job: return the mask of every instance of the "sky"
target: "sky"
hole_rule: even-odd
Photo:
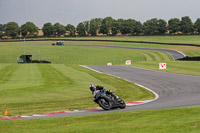
[[[45,23],[50,22],[53,24],[58,22],[66,26],[68,24],[72,24],[76,27],[78,23],[89,20],[93,18],[104,18],[110,16],[116,19],[122,18],[125,19],[131,18],[141,22],[145,22],[146,20],[154,18],[163,19],[167,21],[172,18],[177,18],[181,19],[181,17],[188,16],[195,22],[197,18],[200,18],[200,10],[199,6],[200,4],[200,0],[0,0],[0,24],[5,24],[12,21],[17,22],[19,26],[29,21],[33,22],[41,29]]]

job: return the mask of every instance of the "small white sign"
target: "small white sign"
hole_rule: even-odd
[[[165,63],[159,63],[159,69],[166,69],[168,67],[166,65],[168,64]]]
[[[112,63],[107,63],[107,66],[112,66]]]
[[[126,60],[125,64],[127,65],[131,65],[131,60]]]

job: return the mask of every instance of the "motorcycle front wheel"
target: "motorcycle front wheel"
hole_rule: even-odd
[[[126,104],[121,98],[120,107],[118,108],[122,109],[125,109],[126,108]]]
[[[98,102],[99,106],[105,110],[110,110],[112,107],[111,103],[107,100],[102,98],[103,99],[99,99]]]

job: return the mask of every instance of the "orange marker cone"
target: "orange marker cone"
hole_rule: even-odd
[[[8,113],[8,112],[6,108],[5,114],[7,117]]]

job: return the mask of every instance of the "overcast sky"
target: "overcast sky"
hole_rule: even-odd
[[[4,24],[11,21],[16,21],[20,26],[28,21],[34,22],[39,28],[42,28],[43,24],[49,22],[54,23],[58,22],[64,25],[71,24],[77,26],[78,23],[88,20],[92,18],[103,18],[107,16],[111,16],[115,19],[121,18],[125,19],[130,18],[143,22],[149,19],[154,18],[164,19],[167,21],[171,18],[180,18],[184,16],[189,16],[194,22],[198,18],[200,18],[200,10],[199,6],[200,4],[200,0],[0,0],[0,24]]]

